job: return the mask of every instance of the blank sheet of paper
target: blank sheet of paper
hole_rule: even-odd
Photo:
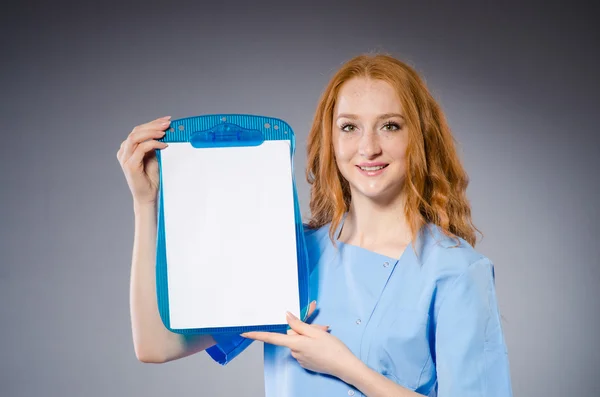
[[[289,311],[299,317],[298,271],[292,175],[289,141],[265,141],[262,145],[254,147],[208,148],[193,148],[190,143],[172,143],[161,151],[161,159],[164,219],[170,323],[171,327],[180,329],[285,324],[285,312]]]

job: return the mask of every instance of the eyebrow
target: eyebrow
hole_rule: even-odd
[[[380,115],[376,118],[379,119],[384,119],[388,118],[397,117],[404,119],[403,115],[402,115],[398,113],[388,113]],[[337,119],[342,118],[356,119],[359,118],[357,115],[343,113],[345,114],[342,114],[338,115]]]

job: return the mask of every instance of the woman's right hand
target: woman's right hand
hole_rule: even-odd
[[[163,149],[167,147],[167,144],[156,140],[162,138],[170,123],[170,115],[147,123],[136,126],[128,136],[122,143],[118,152],[117,157],[124,173],[135,203],[142,204],[155,204],[157,196],[159,180],[158,163],[155,152],[156,149]]]

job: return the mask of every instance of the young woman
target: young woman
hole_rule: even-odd
[[[361,55],[344,64],[328,84],[320,100],[308,142],[308,181],[311,185],[311,218],[305,229],[310,265],[311,316],[306,323],[288,314],[289,333],[252,332],[241,335],[183,336],[166,331],[160,319],[156,300],[154,276],[158,171],[154,150],[166,147],[155,139],[162,136],[170,121],[167,117],[136,127],[122,144],[118,156],[134,198],[135,234],[131,280],[131,311],[133,338],[137,358],[144,362],[167,362],[204,350],[217,362],[227,364],[256,339],[265,342],[265,384],[267,397],[308,396],[359,396],[378,397],[403,396],[476,397],[512,396],[508,359],[495,292],[493,263],[474,249],[476,237],[466,193],[468,179],[456,152],[451,132],[439,107],[416,72],[401,61],[386,55]]]

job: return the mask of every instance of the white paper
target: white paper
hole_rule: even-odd
[[[292,176],[289,141],[265,141],[262,145],[253,147],[213,148],[205,149],[192,147],[190,143],[171,143],[161,153],[170,325],[176,329],[285,324],[285,311],[300,316]]]

